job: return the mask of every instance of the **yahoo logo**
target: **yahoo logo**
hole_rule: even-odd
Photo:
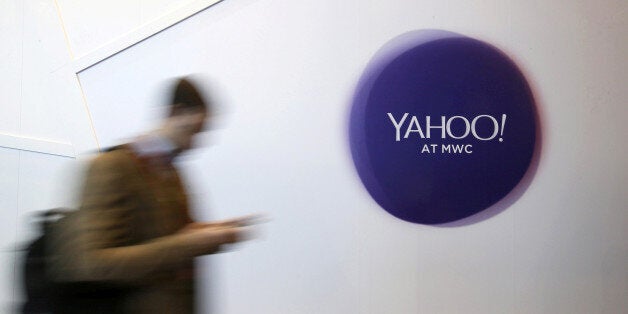
[[[448,119],[444,116],[440,117],[440,125],[433,125],[430,115],[425,117],[425,124],[426,132],[424,133],[416,116],[412,117],[408,125],[407,131],[405,133],[404,138],[408,138],[411,133],[417,132],[421,138],[430,138],[430,131],[433,129],[441,129],[441,138],[446,138],[446,134],[455,139],[461,139],[467,137],[470,131],[477,140],[490,140],[495,138],[498,133],[499,124],[497,120],[490,115],[480,115],[472,119],[470,124],[468,119],[462,116],[454,116]],[[476,128],[477,121],[481,118],[487,118],[491,120],[494,126],[494,131],[488,138],[484,138],[479,135]],[[387,113],[396,131],[396,141],[400,141],[400,128],[408,116],[408,113],[405,113],[398,122],[391,113]],[[457,136],[452,133],[452,128],[451,126],[455,119],[460,119],[464,124],[466,128],[463,134]],[[502,123],[501,134],[503,134],[503,128],[507,115],[503,113],[502,118]],[[504,141],[503,140],[500,136],[500,141]]]
[[[360,79],[353,101],[349,124],[349,137],[352,156],[361,181],[377,203],[392,215],[407,221],[426,224],[442,224],[462,219],[481,212],[502,199],[514,189],[528,170],[535,149],[537,121],[534,100],[526,79],[513,61],[495,47],[480,41],[445,31],[427,30],[408,33],[394,39],[377,52]]]

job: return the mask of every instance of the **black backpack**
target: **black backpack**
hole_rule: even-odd
[[[41,233],[25,249],[25,256],[23,257],[22,268],[23,287],[26,295],[26,301],[22,307],[22,313],[51,313],[54,301],[55,287],[54,283],[48,275],[47,242],[53,226],[58,220],[67,218],[71,211],[60,209],[55,209],[36,214],[36,222]]]
[[[49,252],[47,247],[51,237],[51,233],[53,229],[76,215],[77,211],[59,208],[50,210],[37,214],[36,218],[40,231],[40,235],[26,247],[22,263],[23,284],[26,300],[21,309],[21,313],[25,314],[54,313],[61,313],[65,314],[80,313],[122,313],[122,304],[128,291],[128,287],[98,282],[80,282],[64,283],[55,281],[49,274],[50,260]]]

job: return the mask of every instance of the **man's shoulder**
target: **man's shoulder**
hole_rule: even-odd
[[[133,160],[133,154],[127,145],[121,145],[116,147],[104,150],[93,157],[90,163],[92,168],[97,168],[116,169],[120,170],[125,168],[132,164]]]

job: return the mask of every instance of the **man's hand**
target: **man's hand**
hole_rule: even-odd
[[[210,222],[195,222],[190,224],[194,228],[219,227],[244,227],[262,223],[267,221],[266,216],[259,214],[252,214],[248,215],[239,217],[226,220]]]
[[[187,225],[177,233],[186,240],[183,240],[195,251],[197,255],[202,255],[215,253],[221,249],[223,245],[245,241],[252,238],[253,228],[251,225],[261,220],[261,215],[251,215],[222,221],[205,223],[200,223],[194,222]]]

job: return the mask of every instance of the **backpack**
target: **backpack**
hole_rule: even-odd
[[[36,215],[37,222],[40,233],[31,243],[26,246],[22,264],[22,271],[23,287],[27,301],[22,306],[21,312],[25,314],[38,313],[52,313],[55,291],[55,282],[48,276],[47,241],[50,237],[51,230],[61,219],[65,220],[73,212],[66,209],[52,209]]]
[[[131,287],[105,282],[63,282],[55,281],[49,273],[51,254],[48,248],[48,242],[52,237],[52,230],[76,216],[78,211],[65,209],[51,209],[37,215],[40,231],[40,235],[25,248],[25,254],[22,263],[23,286],[25,291],[26,300],[21,309],[22,314],[59,313],[67,314],[78,313],[85,313],[88,308],[90,313],[105,313],[109,314],[122,313],[123,303]]]

